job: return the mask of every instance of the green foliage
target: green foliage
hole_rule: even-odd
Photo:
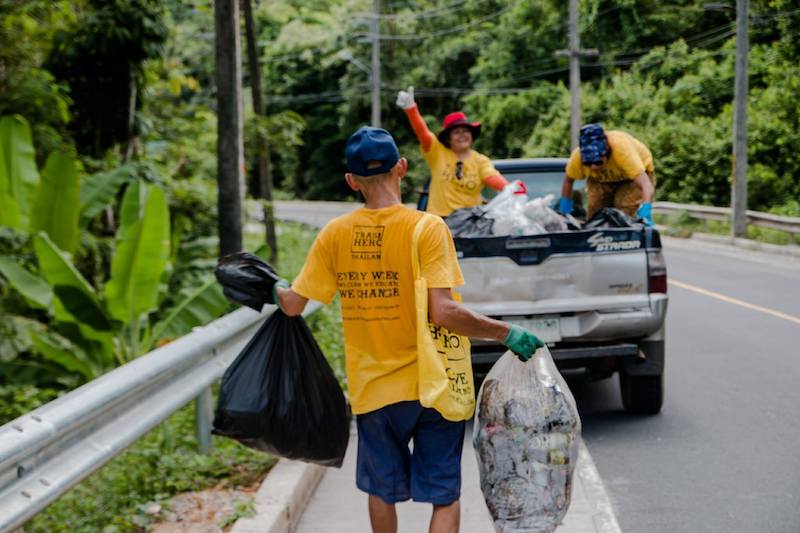
[[[248,449],[229,439],[213,437],[213,452],[207,456],[198,452],[194,436],[194,408],[189,404],[136,443],[132,447],[67,493],[30,522],[25,529],[30,532],[65,533],[93,533],[99,531],[137,532],[152,524],[154,518],[142,512],[148,502],[164,502],[172,496],[181,492],[202,490],[217,486],[234,488],[247,487],[260,480],[276,460],[271,456]]]
[[[32,202],[33,196],[39,181],[39,176],[36,166],[30,130],[28,123],[22,116],[8,116],[0,118],[0,225],[20,229],[27,228],[29,219],[29,207]]]
[[[56,77],[69,85],[73,102],[73,130],[80,151],[98,157],[107,149],[117,143],[128,142],[134,133],[133,115],[138,98],[138,90],[144,61],[160,54],[167,30],[163,22],[163,8],[158,0],[85,0],[86,8],[79,11],[73,26],[57,33],[45,65]]]
[[[170,244],[169,213],[163,190],[135,181],[126,189],[121,208],[120,227],[115,240],[115,253],[112,261],[111,276],[105,288],[105,295],[110,316],[123,323],[137,325],[142,316],[156,309],[159,286],[168,261]]]
[[[31,215],[31,232],[44,231],[58,247],[67,252],[73,253],[78,243],[78,223],[81,206],[80,201],[80,188],[77,164],[74,157],[54,151],[47,159],[34,200]]]
[[[188,405],[136,443],[127,451],[64,495],[26,526],[26,532],[92,532],[111,527],[120,532],[135,532],[152,525],[154,519],[142,512],[148,502],[164,502],[175,494],[187,491],[197,491],[216,486],[230,488],[247,487],[260,480],[276,460],[271,456],[248,449],[229,439],[213,437],[213,450],[209,457],[198,453],[194,435],[193,407]],[[309,326],[340,381],[344,383],[344,366],[340,316],[338,305],[324,307],[309,319]],[[282,250],[280,272],[292,278],[302,265],[307,250],[313,241],[316,231],[298,224],[280,223],[279,228],[279,244]],[[252,514],[252,505],[243,500],[218,527],[224,527],[237,518]],[[0,386],[0,399],[5,394],[34,394],[28,389],[6,393]],[[249,235],[248,248],[257,248],[255,235]],[[37,406],[34,398],[26,402],[27,411]],[[34,392],[44,400],[50,391]]]
[[[20,385],[4,385],[0,386],[0,425],[4,425],[9,422],[56,398],[60,392],[55,389],[49,388],[40,388],[27,384]]]

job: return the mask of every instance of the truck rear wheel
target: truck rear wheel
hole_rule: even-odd
[[[619,371],[621,394],[624,408],[627,412],[637,414],[655,414],[659,413],[663,404],[664,388],[664,377],[663,373],[655,376],[643,375],[630,375],[623,369]]]

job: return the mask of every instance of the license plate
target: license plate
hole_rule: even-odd
[[[548,318],[526,319],[515,318],[508,320],[512,323],[520,326],[531,331],[543,341],[549,343],[561,341],[560,328],[560,318]]]

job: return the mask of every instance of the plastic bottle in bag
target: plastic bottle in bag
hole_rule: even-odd
[[[510,350],[500,358],[487,375],[479,391],[473,438],[479,468],[481,488],[497,533],[542,533],[554,531],[565,515],[570,503],[573,472],[577,461],[581,424],[574,399],[546,347],[537,351],[531,361],[523,364]]]

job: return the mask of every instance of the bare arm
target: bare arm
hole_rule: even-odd
[[[435,325],[444,327],[455,333],[476,338],[490,339],[502,342],[507,338],[510,328],[509,324],[473,312],[453,300],[450,288],[432,288],[428,290],[429,296],[429,309],[430,319]]]
[[[308,301],[308,299],[294,292],[291,288],[287,289],[277,287],[276,291],[279,301],[280,307],[287,316],[298,316],[302,314]]]
[[[562,185],[561,198],[572,198],[573,186],[573,180],[566,176],[565,177]]]
[[[646,172],[642,172],[632,180],[638,185],[642,192],[643,202],[648,203],[652,203],[653,198],[654,194],[654,188],[651,182],[649,177]]]

